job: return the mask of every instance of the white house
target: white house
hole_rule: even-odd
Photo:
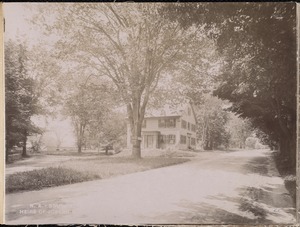
[[[159,148],[163,149],[171,147],[182,149],[196,148],[196,118],[193,105],[190,103],[171,106],[166,104],[162,109],[158,110],[148,110],[144,119],[142,130],[142,138],[141,149],[148,149]],[[127,128],[127,147],[130,148],[132,147],[131,140],[131,134],[130,125],[128,121]]]

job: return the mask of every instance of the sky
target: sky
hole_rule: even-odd
[[[30,21],[35,13],[34,6],[40,5],[43,3],[3,3],[3,9],[5,21],[5,30],[4,37],[6,41],[10,39],[15,40],[17,39],[26,40],[26,43],[30,46],[34,45],[34,44],[43,42],[44,40],[50,43],[53,41],[54,36],[47,36],[43,35],[41,31],[37,26],[33,25]],[[51,18],[52,16],[47,15],[48,18]]]
[[[25,35],[28,36],[32,36],[34,33],[32,26],[31,27],[25,18],[29,18],[30,14],[29,10],[24,6],[29,4],[19,3],[3,3],[4,7],[5,29],[5,39],[10,38],[14,39],[17,35],[21,36]]]

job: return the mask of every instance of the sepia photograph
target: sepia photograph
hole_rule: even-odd
[[[226,224],[248,225],[269,224],[297,224],[296,196],[297,142],[297,28],[296,3],[279,2],[263,3],[209,3],[83,3],[3,3],[4,26],[5,132],[5,224],[119,224],[126,225],[203,224],[215,225]]]

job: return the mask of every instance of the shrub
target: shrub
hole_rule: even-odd
[[[10,175],[6,178],[6,193],[10,193],[19,191],[30,190],[39,190],[48,187],[70,184],[86,181],[97,179],[101,179],[97,174],[84,173],[73,170],[60,167],[50,167],[47,168],[17,173]]]

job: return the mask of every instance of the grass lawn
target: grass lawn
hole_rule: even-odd
[[[85,157],[84,159],[76,158],[51,164],[51,167],[29,171],[23,172],[18,172],[7,176],[6,181],[6,193],[10,193],[27,190],[39,190],[47,187],[51,187],[93,180],[113,177],[115,176],[144,171],[157,168],[178,164],[188,161],[190,159],[176,156],[172,157],[168,156],[144,157],[141,159],[135,159],[129,156],[102,156],[96,155],[92,157]]]
[[[67,161],[60,164],[62,167],[72,169],[83,173],[88,172],[96,174],[101,178],[107,178],[115,176],[121,175],[153,169],[182,163],[190,160],[189,159],[183,158],[156,157],[145,157],[141,159],[134,159],[130,157],[98,157],[94,158],[81,160],[80,159],[72,160]]]
[[[9,175],[6,179],[6,193],[10,193],[15,192],[27,190],[39,190],[44,188],[75,183],[92,180],[101,178],[95,174],[79,172],[74,170],[60,167],[49,167],[42,169],[16,173]]]

